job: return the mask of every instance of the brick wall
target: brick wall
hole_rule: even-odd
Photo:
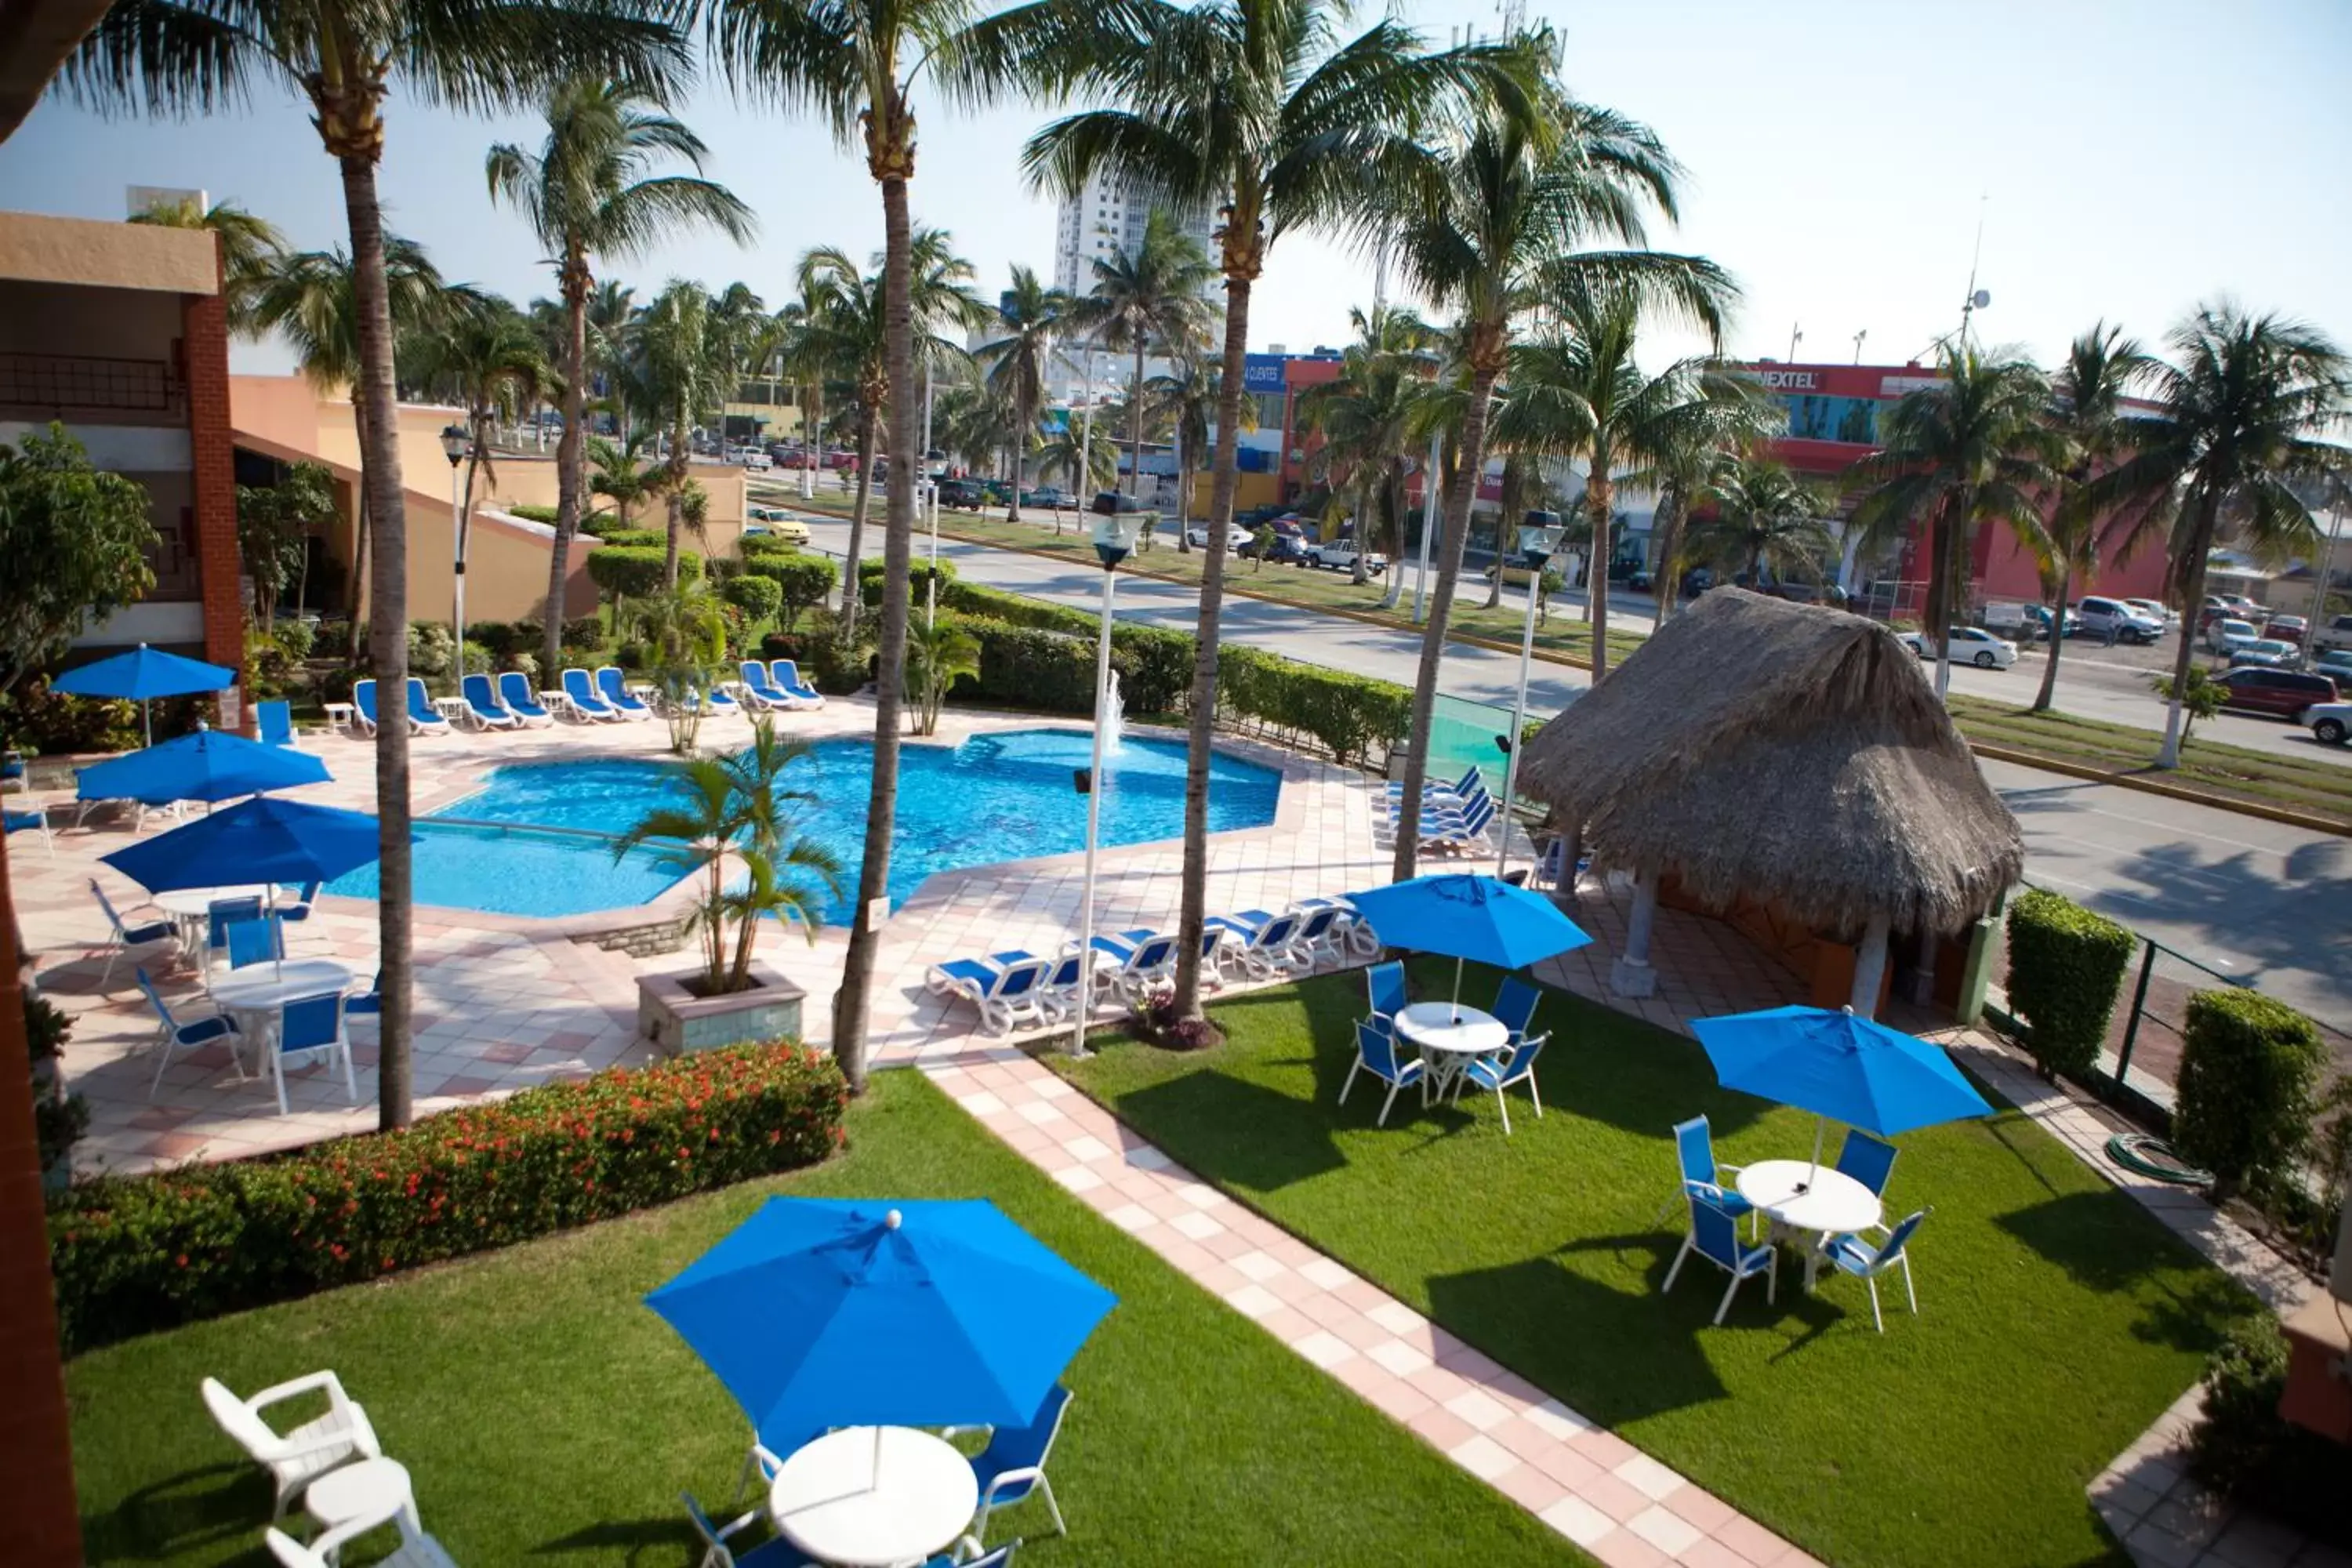
[[[217,294],[184,296],[183,353],[193,450],[194,519],[188,545],[197,563],[204,616],[205,658],[214,663],[243,668],[243,612],[240,593],[242,564],[237,544],[228,378],[228,344],[225,300]]]

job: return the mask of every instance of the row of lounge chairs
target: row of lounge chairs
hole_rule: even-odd
[[[801,679],[794,660],[779,658],[771,668],[756,660],[740,661],[740,682],[723,683],[707,694],[689,687],[681,700],[712,716],[747,710],[800,710],[824,707],[824,698]],[[541,701],[530,678],[519,671],[504,671],[496,677],[478,672],[464,674],[454,711],[458,721],[477,731],[511,731],[553,724],[557,714]],[[560,710],[563,715],[583,723],[640,721],[656,717],[656,708],[630,690],[619,667],[607,665],[592,672],[576,667],[561,672]],[[421,678],[408,678],[404,715],[414,734],[446,734],[453,729],[450,717],[436,708]],[[373,734],[382,721],[376,680],[362,679],[353,688],[354,723],[364,733]]]
[[[1155,992],[1173,981],[1179,942],[1175,933],[1139,929],[1093,937],[1091,955],[1081,955],[1074,942],[1052,959],[1017,949],[934,964],[926,980],[932,994],[971,1002],[980,1013],[983,1032],[1003,1035],[1019,1028],[1064,1026],[1110,1005],[1139,1012]],[[1308,973],[1327,960],[1337,964],[1351,952],[1367,956],[1379,951],[1379,939],[1344,899],[1313,899],[1279,914],[1258,910],[1208,920],[1202,936],[1203,982],[1217,986],[1231,979],[1269,980]]]
[[[1457,781],[1423,785],[1419,825],[1419,842],[1422,847],[1456,851],[1488,851],[1496,847],[1489,830],[1497,831],[1498,808],[1478,769],[1473,765]],[[1400,825],[1402,786],[1393,781],[1388,785],[1386,804],[1391,831]]]

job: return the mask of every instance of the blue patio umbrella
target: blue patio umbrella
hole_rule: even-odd
[[[1691,1021],[1690,1027],[1706,1050],[1724,1086],[1815,1113],[1818,1119],[1812,1162],[1817,1169],[1825,1123],[1832,1119],[1884,1138],[1941,1122],[1991,1114],[1993,1110],[1938,1046],[1843,1010],[1793,1005]]]
[[[760,1432],[793,1443],[836,1426],[1024,1425],[1037,1413],[1068,1363],[1117,1300],[983,1200],[891,1202],[773,1198],[695,1263],[645,1298],[728,1387]]]
[[[83,769],[78,778],[78,797],[86,800],[137,800],[150,805],[182,800],[215,802],[331,779],[320,758],[284,747],[266,746],[239,736],[200,727],[194,732]]]
[[[1388,946],[1457,958],[1454,1001],[1458,1004],[1464,961],[1475,961],[1512,971],[1590,944],[1593,939],[1543,894],[1494,878],[1458,873],[1428,875],[1349,896],[1349,900]]]
[[[146,707],[152,699],[218,691],[236,684],[236,670],[152,648],[142,642],[135,650],[79,666],[62,674],[51,682],[51,690],[70,694],[134,700],[141,702],[146,741],[152,743],[152,718]]]
[[[330,880],[379,858],[378,818],[365,813],[257,795],[102,857],[103,861],[153,892],[220,886],[298,884]]]

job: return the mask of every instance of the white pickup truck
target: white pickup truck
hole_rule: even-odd
[[[1333,570],[1352,572],[1357,563],[1358,548],[1354,541],[1342,539],[1316,544],[1310,547],[1310,553],[1317,565]],[[1371,552],[1365,563],[1365,570],[1370,576],[1384,574],[1388,564],[1387,557],[1382,552]]]
[[[2310,638],[2314,652],[2337,648],[2352,649],[2352,615],[2337,615],[2315,626]]]

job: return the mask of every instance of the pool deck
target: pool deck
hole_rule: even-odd
[[[316,1066],[289,1075],[289,1115],[278,1117],[268,1081],[238,1080],[226,1047],[187,1054],[167,1068],[153,1096],[155,1024],[124,959],[101,990],[103,920],[86,885],[95,876],[127,913],[143,892],[98,859],[131,840],[124,825],[94,816],[89,829],[70,829],[71,802],[39,791],[23,802],[55,806],[54,854],[22,834],[10,839],[11,872],[26,946],[42,991],[78,1019],[65,1058],[71,1085],[91,1107],[90,1131],[76,1150],[76,1171],[133,1173],[187,1161],[232,1158],[374,1127],[375,1023],[352,1021],[359,1096],[351,1105],[338,1077]],[[416,998],[413,1098],[419,1115],[648,1056],[635,1034],[635,975],[692,967],[690,952],[636,958],[596,946],[591,937],[676,913],[692,896],[683,889],[632,910],[543,921],[422,906],[415,910]],[[1071,853],[934,875],[895,911],[886,930],[871,1016],[873,1066],[904,1065],[962,1050],[976,1024],[971,1008],[929,995],[922,976],[937,961],[1016,946],[1050,953],[1076,934],[1084,856]],[[1282,770],[1285,779],[1274,824],[1215,836],[1209,897],[1213,912],[1270,906],[1386,879],[1387,857],[1371,840],[1376,784],[1358,773],[1234,739],[1220,748]],[[461,798],[503,763],[668,755],[663,724],[559,725],[512,736],[459,733],[412,742],[412,800],[420,817]],[[1181,844],[1171,839],[1100,852],[1097,930],[1174,923]],[[289,928],[289,956],[336,958],[363,984],[377,964],[377,910],[373,901],[324,896],[311,921]],[[825,931],[814,943],[779,933],[762,939],[761,958],[807,991],[803,1023],[812,1044],[829,1044],[831,1006],[846,944],[845,932]],[[284,793],[290,798],[373,810],[373,742],[329,734],[305,739],[335,775],[331,782]],[[822,711],[780,716],[796,739],[871,739],[871,704],[836,700]],[[1031,717],[950,710],[935,743],[1010,730],[1084,727]],[[184,966],[155,974],[168,1005],[204,1008],[196,973]],[[705,749],[727,747],[749,737],[748,720],[707,724]]]

